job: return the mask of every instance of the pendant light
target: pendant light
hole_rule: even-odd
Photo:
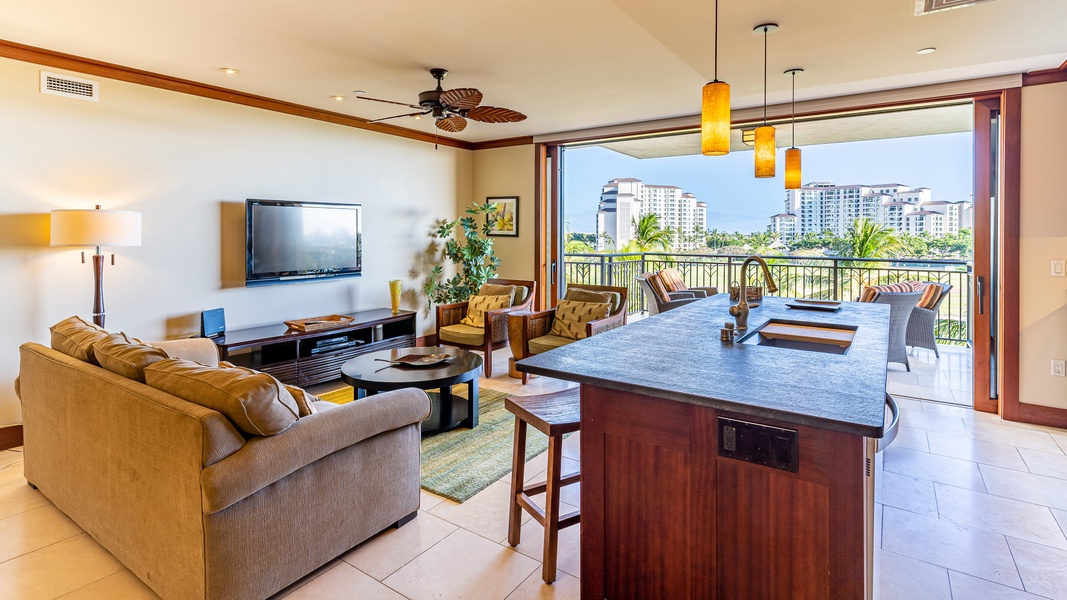
[[[730,147],[730,88],[728,84],[717,79],[718,15],[718,0],[715,0],[714,54],[714,79],[703,87],[702,94],[701,135],[701,150],[703,155],[714,156],[728,155]]]
[[[801,150],[795,146],[795,78],[797,74],[803,73],[803,69],[799,68],[786,70],[784,74],[792,76],[792,120],[791,130],[792,140],[791,146],[785,153],[785,189],[799,189],[801,185]]]
[[[775,160],[776,148],[774,127],[767,124],[767,34],[778,29],[778,24],[769,23],[760,25],[753,29],[754,33],[762,33],[764,37],[764,120],[763,125],[756,128],[755,133],[755,178],[773,178],[775,174]]]

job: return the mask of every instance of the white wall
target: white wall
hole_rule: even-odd
[[[1020,314],[1020,402],[1067,409],[1067,378],[1050,376],[1050,359],[1067,360],[1067,277],[1050,277],[1051,259],[1067,260],[1067,171],[1064,166],[1067,156],[1064,146],[1067,135],[1067,82],[1022,88],[1021,169]]]
[[[6,324],[0,332],[0,424],[20,421],[20,410],[11,384],[18,372],[18,346],[25,341],[49,342],[48,326],[73,314],[91,318],[92,266],[80,263],[78,249],[48,247],[48,213],[56,208],[120,208],[143,212],[143,247],[116,249],[117,266],[106,265],[104,281],[108,331],[123,331],[146,340],[189,335],[197,331],[199,310],[224,306],[229,329],[388,305],[387,280],[405,278],[404,308],[420,308],[419,336],[432,331],[432,319],[419,292],[430,228],[437,218],[455,218],[459,200],[472,198],[472,153],[271,112],[104,79],[98,104],[38,93],[39,66],[0,58],[0,282],[0,309]],[[243,202],[247,197],[364,203],[364,278],[255,288],[243,288],[244,234]]]

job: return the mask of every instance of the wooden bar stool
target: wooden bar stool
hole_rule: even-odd
[[[508,541],[511,546],[520,544],[521,510],[525,510],[544,527],[544,542],[542,579],[548,584],[556,579],[556,563],[558,530],[580,523],[579,511],[559,516],[560,488],[579,481],[581,475],[577,472],[561,477],[563,435],[580,429],[579,393],[577,388],[554,393],[529,396],[511,396],[505,399],[505,408],[516,416],[511,491],[509,503],[509,520]],[[524,477],[527,423],[548,436],[548,465],[546,481],[524,486]],[[532,501],[530,497],[543,492],[547,495],[544,510]]]

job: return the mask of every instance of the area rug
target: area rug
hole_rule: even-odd
[[[514,431],[514,415],[505,409],[504,400],[508,394],[482,388],[479,394],[479,425],[473,429],[459,428],[423,439],[421,443],[421,487],[434,494],[462,503],[487,487],[511,471]],[[526,449],[526,461],[547,451],[547,436],[528,426]],[[338,403],[346,403],[352,401],[352,388],[347,388],[319,395],[323,399]],[[466,397],[466,384],[453,387],[453,394]]]

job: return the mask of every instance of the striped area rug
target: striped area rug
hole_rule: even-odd
[[[510,472],[514,433],[514,416],[504,408],[504,400],[508,394],[482,388],[479,395],[479,425],[473,429],[459,428],[425,438],[421,441],[421,487],[434,494],[462,503]],[[547,436],[530,427],[527,434],[526,461],[547,450]],[[352,387],[319,395],[323,399],[338,403],[352,402]],[[453,387],[454,394],[466,397],[466,384]]]

